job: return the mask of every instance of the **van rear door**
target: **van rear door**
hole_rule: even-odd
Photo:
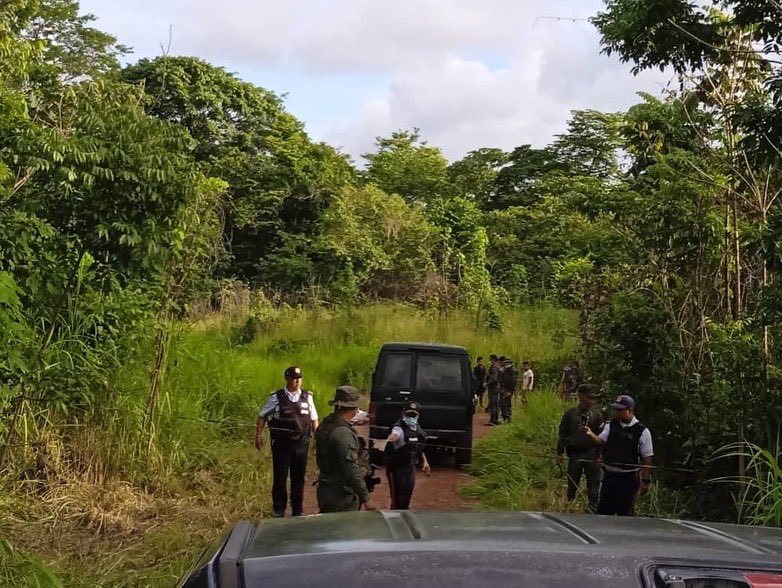
[[[413,391],[413,374],[414,356],[413,352],[394,351],[381,353],[374,376],[371,400],[378,405],[374,424],[383,427],[390,427],[399,419],[405,403],[412,399]]]
[[[463,430],[470,417],[471,393],[469,382],[469,366],[465,355],[420,351],[417,354],[415,374],[414,399],[422,405],[421,425],[424,429]]]

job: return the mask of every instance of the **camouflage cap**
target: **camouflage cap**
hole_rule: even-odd
[[[359,408],[359,391],[354,387],[346,385],[345,386],[341,386],[336,389],[334,399],[330,400],[327,404],[340,408]]]

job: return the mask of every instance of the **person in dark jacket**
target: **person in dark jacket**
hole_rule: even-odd
[[[420,462],[423,472],[428,475],[431,470],[423,449],[427,433],[417,424],[420,414],[420,408],[417,402],[408,402],[405,406],[402,417],[393,427],[387,441],[384,453],[384,464],[389,484],[392,510],[408,510],[416,482],[416,467]]]
[[[484,396],[486,389],[486,382],[487,370],[483,363],[483,357],[477,357],[477,363],[473,370],[473,377],[474,393],[478,400],[478,404],[482,409],[484,406]]]
[[[563,415],[560,423],[557,450],[557,464],[561,466],[568,457],[567,475],[567,499],[572,501],[576,498],[582,474],[586,479],[589,512],[597,512],[600,484],[600,467],[597,461],[598,449],[584,431],[586,425],[595,435],[601,431],[604,421],[601,413],[594,405],[599,395],[598,387],[582,383],[578,388],[578,405],[567,410]]]
[[[510,423],[512,416],[512,401],[515,394],[518,381],[518,370],[511,359],[502,356],[500,359],[500,396],[499,405],[502,418],[504,423]]]
[[[645,495],[650,490],[653,452],[652,438],[649,429],[639,422],[634,413],[634,399],[627,395],[620,395],[611,406],[613,410],[613,419],[603,427],[599,436],[585,426],[584,431],[601,450],[604,464],[604,475],[600,493],[597,514],[633,516],[635,499],[640,487],[641,495]]]
[[[335,396],[329,403],[334,408],[334,412],[326,417],[315,434],[316,458],[319,469],[319,475],[317,485],[317,497],[320,513],[352,511],[360,510],[362,506],[367,510],[375,510],[370,501],[370,492],[366,482],[370,469],[368,456],[361,446],[357,433],[349,423],[358,413],[359,391],[351,386],[341,386],[336,389]]]
[[[488,404],[490,419],[487,425],[494,426],[499,424],[500,386],[501,388],[500,377],[501,368],[498,356],[495,354],[490,354],[490,364],[486,378],[488,397]]]
[[[290,476],[290,500],[292,516],[303,516],[303,497],[310,436],[318,426],[318,417],[312,392],[300,388],[304,374],[298,366],[289,366],[284,373],[286,387],[273,391],[260,411],[256,424],[255,445],[258,450],[262,449],[264,437],[263,433],[268,421],[270,433],[273,469],[272,504],[274,517],[283,517],[287,508],[288,496],[288,480]]]

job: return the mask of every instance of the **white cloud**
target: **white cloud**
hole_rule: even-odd
[[[307,94],[307,78],[322,91],[324,78],[338,85],[345,75],[366,76],[368,87],[384,81],[364,102],[346,102],[343,111],[305,122],[323,131],[323,137],[357,155],[370,148],[375,137],[399,128],[420,127],[425,138],[454,158],[480,146],[512,147],[524,143],[543,144],[564,128],[569,111],[577,108],[622,109],[637,101],[635,94],[638,90],[656,91],[657,76],[630,77],[629,67],[599,54],[598,34],[588,23],[538,18],[553,16],[582,18],[595,14],[602,6],[601,0],[551,0],[545,4],[531,0],[232,0],[170,0],[165,3],[143,0],[110,3],[106,0],[83,0],[83,7],[101,16],[101,25],[146,56],[159,53],[158,43],[167,39],[169,23],[173,25],[172,54],[194,54],[238,72],[255,70],[297,72],[305,82],[297,90],[297,101],[310,100],[309,117],[317,116],[318,93]],[[284,93],[288,88],[273,88]]]

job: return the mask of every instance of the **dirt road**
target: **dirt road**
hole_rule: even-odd
[[[459,486],[469,481],[471,477],[453,467],[446,458],[443,465],[432,466],[431,476],[427,477],[421,471],[417,472],[416,485],[411,505],[411,510],[471,510],[477,505],[477,501],[463,498],[458,491]],[[378,475],[383,481],[372,493],[372,502],[380,508],[390,509],[390,497],[387,479],[383,470],[379,468]],[[308,480],[305,490],[305,514],[313,514],[318,512],[315,489],[311,484],[316,476],[316,468],[309,468]],[[481,408],[473,418],[473,438],[477,439],[487,434],[492,429],[484,424],[488,422],[488,416]],[[360,435],[368,435],[368,426],[356,427]]]

